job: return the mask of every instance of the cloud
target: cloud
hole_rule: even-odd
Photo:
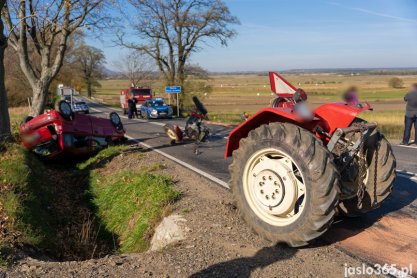
[[[366,9],[354,7],[351,7],[345,6],[337,2],[326,2],[327,4],[341,7],[345,9],[347,9],[355,11],[380,17],[393,19],[399,21],[404,22],[413,23],[417,24],[417,20],[393,15],[382,13],[381,13]]]

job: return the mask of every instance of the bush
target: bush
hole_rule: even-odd
[[[394,77],[389,80],[389,86],[392,88],[402,88],[404,87],[404,83],[403,80],[397,77]]]

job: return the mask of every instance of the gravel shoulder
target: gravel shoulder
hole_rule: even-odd
[[[174,185],[178,191],[182,192],[183,196],[172,208],[173,213],[183,215],[186,220],[187,232],[187,238],[174,246],[171,246],[160,252],[148,252],[137,254],[110,255],[101,259],[75,262],[59,262],[43,261],[27,257],[19,261],[14,265],[7,269],[0,270],[0,277],[160,277],[318,277],[343,277],[345,265],[358,267],[363,263],[338,250],[334,246],[319,242],[307,248],[295,249],[280,245],[275,246],[255,235],[239,217],[238,212],[232,202],[232,197],[230,192],[214,184],[186,169],[152,152],[145,152],[148,163],[160,162],[163,166],[161,171],[178,182]],[[126,165],[131,165],[134,161],[129,161]]]

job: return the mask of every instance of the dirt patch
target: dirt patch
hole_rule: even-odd
[[[157,164],[163,166],[156,170],[176,180],[175,189],[182,192],[182,197],[172,208],[174,213],[183,215],[190,230],[187,239],[161,252],[148,252],[140,254],[131,254],[116,256],[108,256],[100,259],[77,262],[45,262],[27,258],[20,261],[5,271],[11,277],[35,276],[52,277],[151,277],[222,277],[339,277],[344,275],[344,264],[351,266],[360,266],[360,262],[330,246],[320,246],[320,243],[303,249],[295,249],[280,245],[275,246],[255,235],[239,217],[236,209],[232,202],[232,197],[230,192],[154,153],[147,152],[141,154],[148,165]],[[122,162],[130,167],[136,167],[135,154],[124,154],[109,163],[106,171],[117,164]]]

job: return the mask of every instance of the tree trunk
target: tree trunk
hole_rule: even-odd
[[[91,99],[93,91],[92,86],[92,82],[88,80],[86,83],[87,83],[87,88],[88,98],[89,98]]]
[[[4,53],[7,46],[7,40],[3,32],[4,27],[2,19],[0,19],[0,140],[10,137],[11,133],[10,123],[10,119],[8,109],[7,95],[5,87],[5,76],[4,57]]]
[[[49,83],[39,82],[38,83],[34,89],[33,87],[33,95],[32,104],[29,115],[34,117],[39,115],[42,114],[46,105],[48,95]]]

